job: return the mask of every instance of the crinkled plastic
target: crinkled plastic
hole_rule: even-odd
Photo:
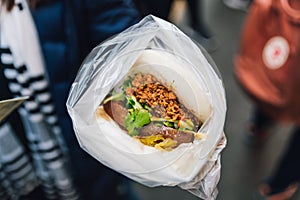
[[[130,178],[149,187],[162,186],[178,186],[189,191],[202,198],[208,199],[213,196],[220,176],[220,153],[226,145],[226,140],[223,130],[226,112],[226,104],[225,93],[221,78],[218,74],[212,61],[202,48],[172,24],[156,17],[149,15],[138,23],[106,41],[94,48],[84,61],[71,88],[67,102],[68,111],[72,119],[75,132],[80,146],[101,163]],[[206,139],[196,139],[193,143],[185,143],[170,151],[165,151],[147,146],[132,138],[113,121],[95,114],[96,110],[109,92],[130,74],[135,72],[150,73],[164,82],[172,84],[174,91],[182,103],[195,112],[204,123],[198,132],[206,134]]]

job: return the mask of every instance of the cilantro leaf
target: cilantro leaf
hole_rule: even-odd
[[[134,123],[136,127],[143,127],[145,125],[150,123],[151,121],[149,112],[145,110],[140,110],[135,117],[135,119]]]
[[[128,98],[126,99],[130,102],[128,103],[134,108],[127,110],[129,111],[125,119],[125,126],[128,131],[129,135],[133,136],[138,135],[140,129],[145,125],[149,124],[151,121],[151,117],[149,112],[141,107],[139,103],[137,102],[135,98]]]

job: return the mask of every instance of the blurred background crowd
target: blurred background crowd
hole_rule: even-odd
[[[256,0],[134,0],[105,0],[99,1],[89,0],[36,0],[28,1],[28,5],[21,0],[1,0],[0,21],[0,88],[0,98],[5,99],[23,95],[31,96],[28,102],[1,123],[0,132],[0,199],[24,199],[28,200],[45,199],[82,199],[86,200],[111,199],[141,200],[164,199],[172,199],[189,200],[198,198],[187,192],[176,187],[163,187],[149,188],[131,181],[103,166],[82,150],[77,143],[65,105],[70,85],[74,80],[77,71],[86,55],[100,42],[134,24],[148,14],[152,14],[173,23],[205,48],[216,64],[222,77],[226,91],[228,111],[224,129],[229,143],[222,154],[222,168],[221,177],[218,187],[219,193],[217,199],[223,200],[258,199],[280,200],[289,199],[300,199],[300,194],[296,192],[300,176],[296,172],[299,166],[299,148],[289,148],[290,141],[299,141],[299,124],[294,130],[293,123],[278,124],[266,113],[261,114],[236,79],[234,59],[239,50],[243,27],[251,6]],[[283,165],[282,158],[289,149],[293,155],[290,159],[298,161],[290,168],[285,168],[286,174],[281,175],[290,179],[279,185],[273,175]],[[30,57],[30,51],[24,56],[19,56],[24,49],[23,45],[30,45],[33,53],[39,52],[37,58]],[[260,125],[261,121],[267,124],[262,131]],[[256,132],[271,132],[262,136]],[[44,71],[37,66],[42,63]],[[29,11],[33,18],[28,17]],[[300,146],[296,143],[291,146]],[[36,42],[23,42],[27,40]]]

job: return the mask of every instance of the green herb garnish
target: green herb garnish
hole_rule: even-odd
[[[129,135],[134,136],[138,135],[140,129],[145,125],[149,124],[151,121],[150,117],[151,117],[149,112],[142,107],[136,100],[134,96],[130,97],[127,97],[128,105],[133,108],[128,110],[129,111],[125,119],[125,126],[128,131]]]
[[[103,104],[106,104],[107,102],[115,100],[116,101],[123,101],[125,99],[125,95],[122,91],[122,93],[118,93],[114,94],[111,96],[107,98],[103,101]]]

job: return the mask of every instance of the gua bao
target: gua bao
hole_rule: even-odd
[[[162,149],[170,150],[178,146],[183,143],[188,143],[193,142],[195,138],[200,138],[203,136],[196,131],[201,127],[202,123],[194,113],[183,105],[179,101],[171,86],[165,86],[152,75],[148,74],[137,73],[132,76],[127,78],[121,85],[113,90],[107,97],[98,109],[102,109],[124,130],[131,136],[137,139],[144,144],[150,146]]]

